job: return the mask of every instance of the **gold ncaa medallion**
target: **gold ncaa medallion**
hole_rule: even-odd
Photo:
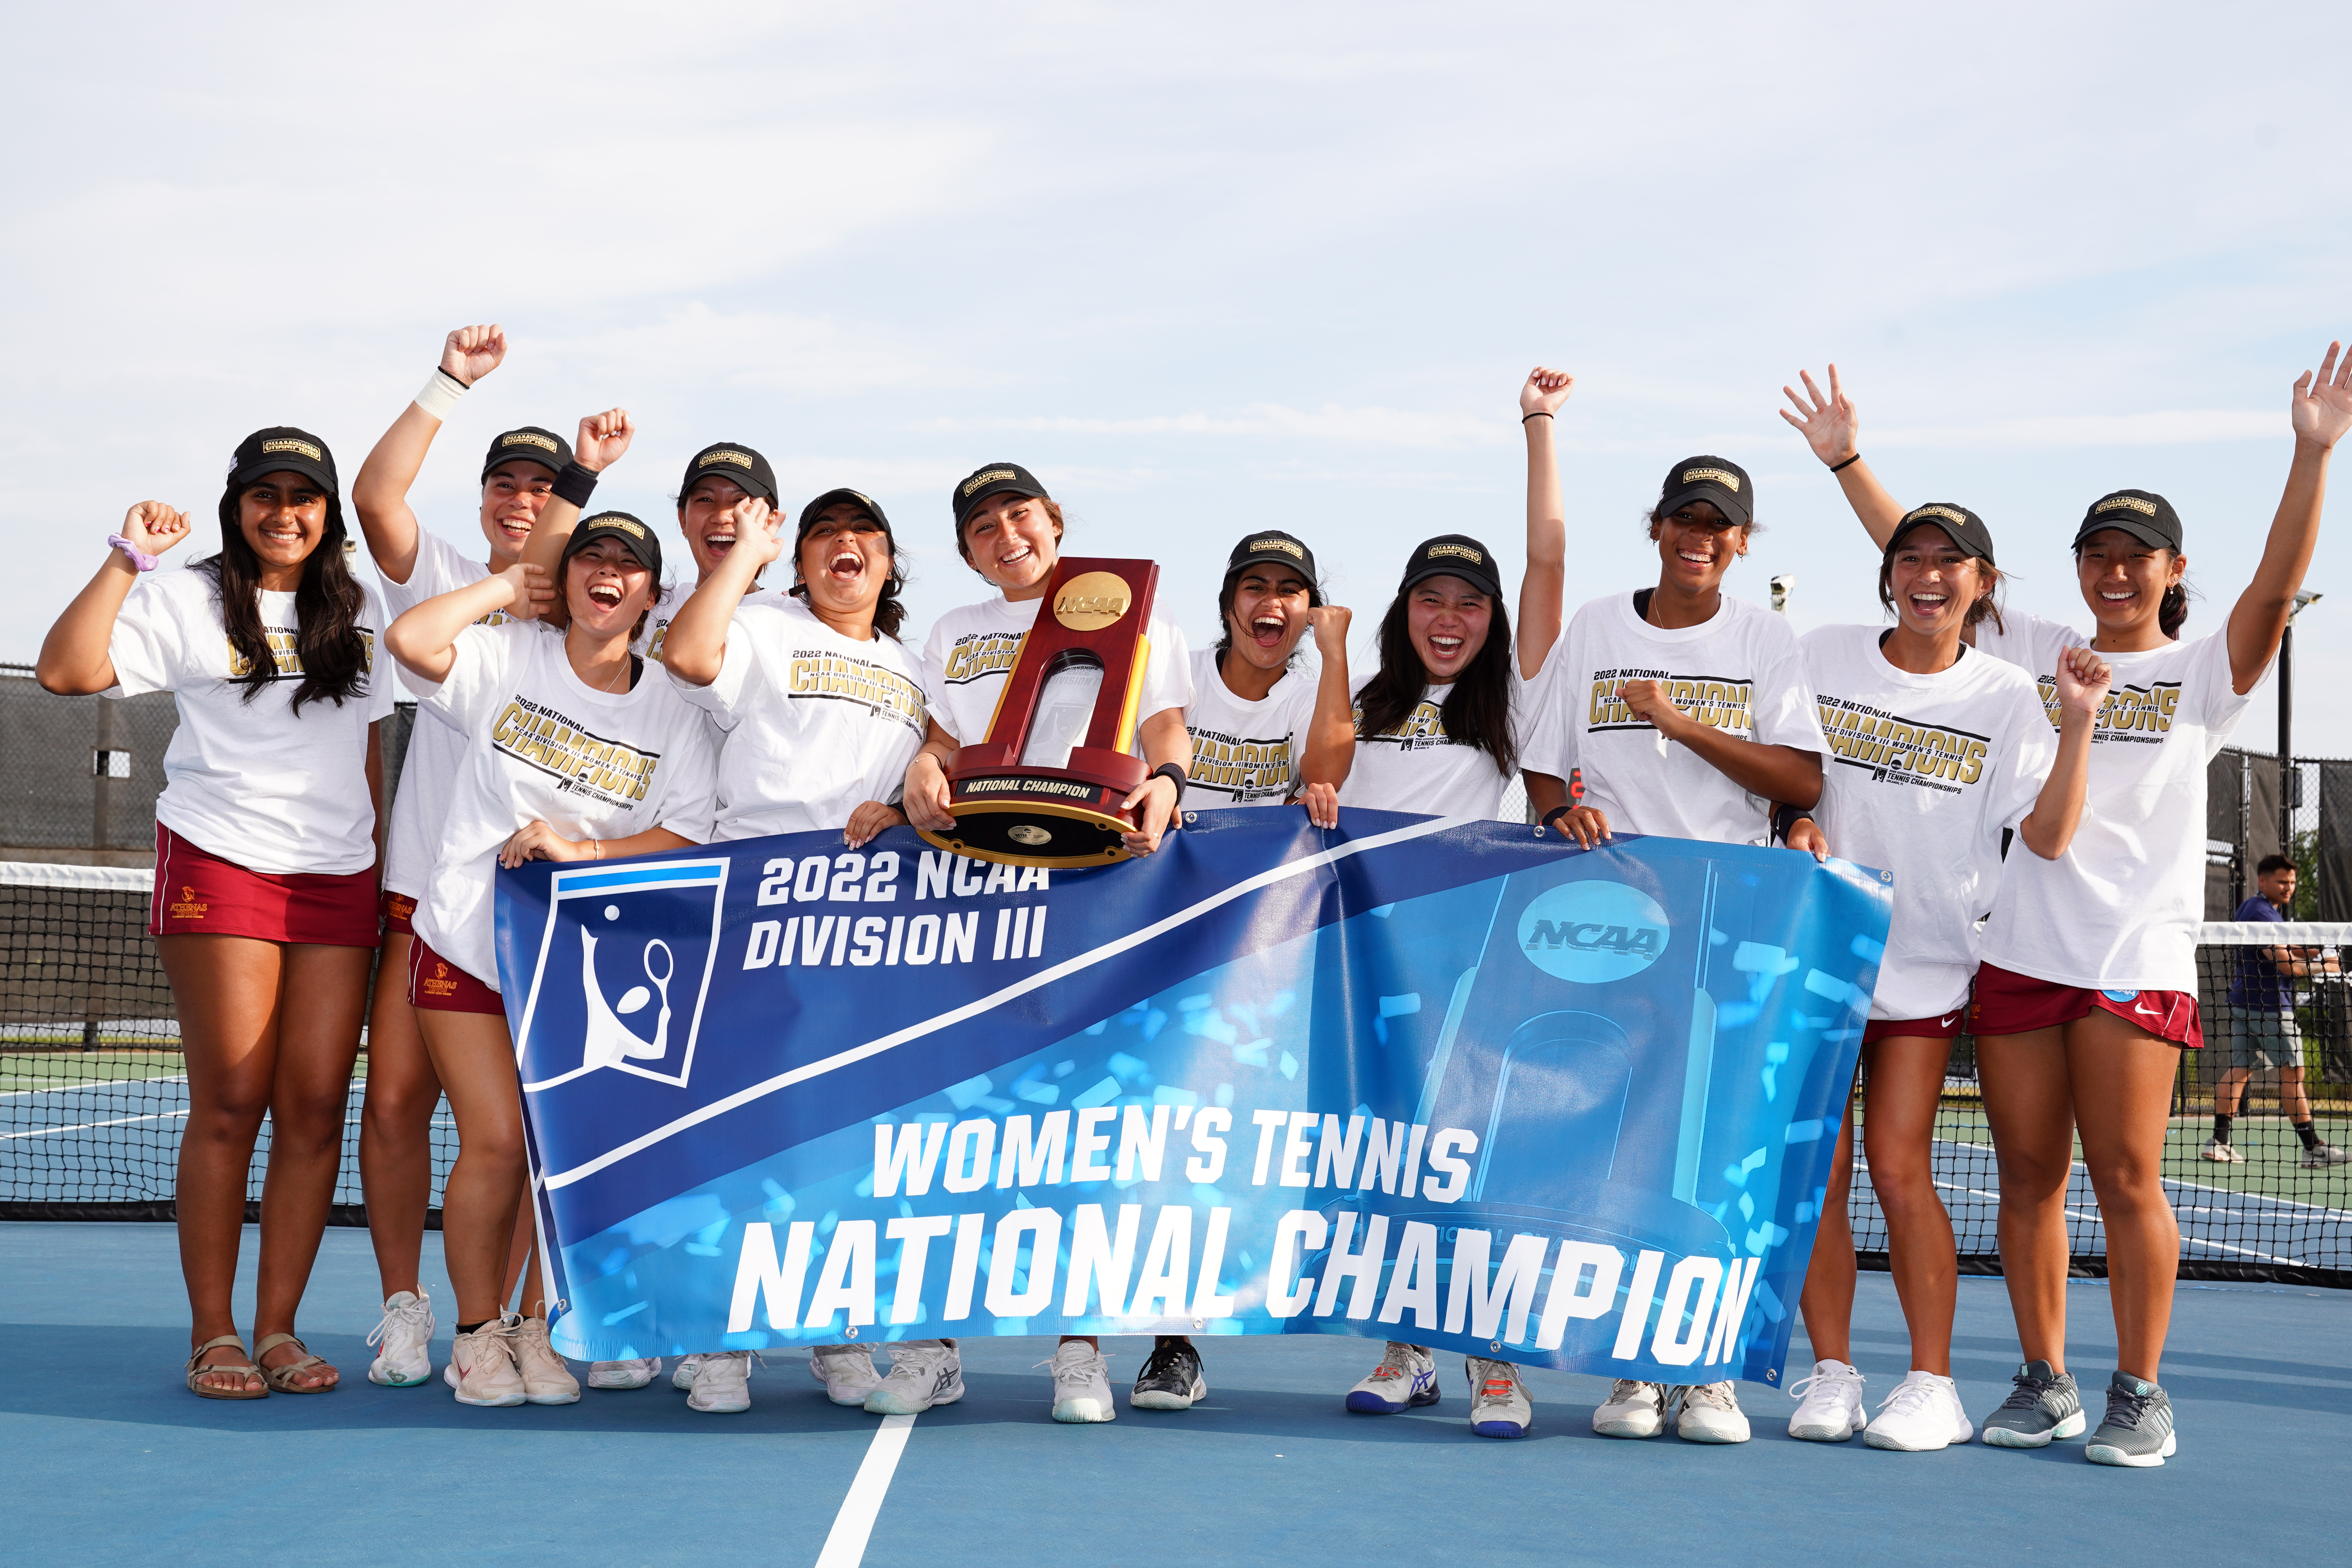
[[[1095,632],[1114,625],[1127,612],[1132,595],[1128,582],[1113,573],[1097,571],[1081,574],[1064,584],[1054,599],[1053,609],[1056,620],[1066,628],[1079,632]]]
[[[1033,848],[1039,847],[1050,841],[1053,834],[1046,829],[1034,825],[1024,824],[1014,826],[1007,829],[1007,837],[1015,842]]]

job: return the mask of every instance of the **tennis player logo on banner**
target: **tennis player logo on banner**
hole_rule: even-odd
[[[530,1091],[544,1090],[600,1068],[612,1068],[682,1088],[688,1083],[705,997],[713,969],[728,866],[724,858],[622,868],[583,868],[556,872],[533,973],[516,1028],[518,1057]]]

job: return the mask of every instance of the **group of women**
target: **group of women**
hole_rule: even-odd
[[[828,829],[856,847],[898,823],[942,829],[957,751],[982,737],[1065,542],[1062,508],[1020,464],[986,464],[952,492],[956,553],[992,592],[939,618],[919,654],[901,641],[906,562],[884,509],[854,489],[826,491],[787,524],[770,463],[746,443],[714,442],[689,461],[676,502],[696,582],[665,587],[662,526],[593,500],[635,433],[623,409],[583,418],[573,440],[528,425],[498,435],[480,468],[481,560],[422,530],[405,498],[446,416],[507,352],[493,325],[452,331],[435,373],[367,457],[351,494],[383,595],[352,575],[338,471],[323,441],[291,427],[258,431],[237,448],[219,507],[221,549],[190,571],[147,575],[192,530],[185,513],[142,501],[42,648],[40,679],[61,693],[174,691],[181,715],[158,807],[152,931],[179,1005],[191,1101],[178,1173],[181,1250],[194,1318],[186,1387],[217,1400],[328,1391],[340,1374],[294,1336],[294,1317],[325,1221],[373,966],[361,1165],[385,1300],[370,1379],[394,1387],[429,1382],[436,1321],[418,1275],[435,1107],[446,1093],[459,1132],[443,1215],[457,1331],[443,1377],[469,1405],[572,1403],[581,1383],[550,1346],[528,1198],[523,1121],[491,945],[497,867],[608,858],[773,833]],[[2352,422],[2352,359],[2333,346],[2292,395],[2293,465],[2253,581],[2210,634],[2190,637],[2182,524],[2163,497],[2127,489],[2095,500],[2071,542],[2088,631],[2002,608],[1991,531],[1963,505],[1897,503],[1859,456],[1856,416],[1834,371],[1785,413],[1839,482],[1879,553],[1879,595],[1893,624],[1793,630],[1723,586],[1760,526],[1748,470],[1713,455],[1675,463],[1642,524],[1659,552],[1656,583],[1564,609],[1569,543],[1553,434],[1573,378],[1538,367],[1519,391],[1529,482],[1516,626],[1496,552],[1462,533],[1417,545],[1377,629],[1378,668],[1349,677],[1347,609],[1328,604],[1307,542],[1269,528],[1234,544],[1219,592],[1217,646],[1196,653],[1157,619],[1140,686],[1131,852],[1156,851],[1190,789],[1194,806],[1297,807],[1328,827],[1341,806],[1492,817],[1517,774],[1544,828],[1589,851],[1622,831],[1836,854],[1893,871],[1895,910],[1862,1048],[1865,1149],[1911,1340],[1910,1371],[1872,1414],[1847,1347],[1855,1263],[1845,1220],[1853,1119],[1843,1131],[1801,1309],[1819,1359],[1789,1427],[1793,1436],[1930,1451],[1976,1435],[1950,1376],[1954,1237],[1930,1177],[1929,1136],[1954,1037],[1972,1033],[2000,1172],[2000,1239],[2024,1361],[1983,1440],[2027,1448],[2083,1433],[2088,1418],[2063,1355],[2066,1186],[2078,1135],[2107,1232],[2119,1356],[2088,1458],[2158,1465],[2176,1445],[2158,1373],[2179,1242],[2158,1174],[2179,1050],[2200,1046],[2192,949],[2202,889],[2204,769],[2271,661],[2316,540],[2327,456]],[[907,1415],[962,1396],[955,1341],[818,1346],[808,1367],[834,1402]],[[1738,1443],[1750,1434],[1732,1383],[1672,1386],[1620,1380],[1591,1418],[1603,1435]],[[265,1112],[273,1119],[251,1354],[230,1316],[247,1163]],[[1110,1421],[1116,1402],[1099,1344],[1073,1335],[1050,1358],[1055,1420]],[[1442,1397],[1431,1351],[1391,1342],[1346,1406],[1394,1414]],[[1515,1363],[1469,1357],[1470,1424],[1482,1436],[1524,1436],[1533,1404]],[[1183,1410],[1207,1393],[1199,1350],[1159,1338],[1129,1392],[1136,1408]],[[421,701],[378,879],[379,731],[401,682]],[[689,1355],[671,1376],[701,1411],[747,1409],[750,1352]],[[790,679],[810,656],[856,673],[856,702]],[[643,1388],[663,1371],[651,1360],[594,1364],[592,1388]],[[546,748],[593,744],[594,758],[551,769]]]

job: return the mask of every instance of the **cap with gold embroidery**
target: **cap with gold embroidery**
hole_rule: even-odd
[[[1890,536],[1884,553],[1891,557],[1907,536],[1923,527],[1941,528],[1964,555],[1981,559],[1991,564],[1995,560],[1990,529],[1976,513],[1955,503],[1931,502],[1917,507],[1904,515]]]
[[[573,456],[571,445],[563,437],[540,426],[525,426],[503,432],[490,442],[479,477],[484,483],[497,468],[510,461],[526,460],[547,468],[551,474],[559,474]]]
[[[1307,584],[1316,603],[1319,604],[1318,575],[1314,553],[1303,542],[1282,531],[1264,530],[1245,535],[1232,550],[1224,574],[1228,580],[1255,566],[1292,571]]]
[[[235,450],[227,483],[233,488],[245,488],[270,472],[291,471],[320,484],[330,496],[340,496],[340,486],[332,454],[321,439],[299,428],[281,426],[261,429],[247,437]]]
[[[1397,592],[1402,594],[1431,577],[1449,575],[1463,579],[1482,593],[1499,598],[1502,592],[1498,562],[1481,542],[1465,535],[1448,534],[1424,541],[1413,551]]]
[[[704,447],[688,462],[679,492],[680,506],[698,480],[714,477],[725,479],[773,507],[780,505],[777,483],[768,460],[753,448],[740,443],[719,442]]]
[[[1747,472],[1738,465],[1719,457],[1702,455],[1682,460],[1674,466],[1663,483],[1656,516],[1668,516],[1697,500],[1706,500],[1733,523],[1746,527],[1753,522],[1753,486]]]
[[[996,462],[984,465],[958,483],[950,499],[960,548],[962,529],[972,511],[990,498],[1003,493],[1035,499],[1048,498],[1049,492],[1025,468],[1011,462]]]
[[[2077,550],[2090,536],[2105,529],[2118,529],[2154,547],[2180,551],[2183,527],[2172,505],[2160,495],[2139,489],[2122,489],[2104,495],[2088,508],[2073,543]]]
[[[565,563],[593,542],[608,538],[618,542],[658,579],[662,571],[661,547],[657,537],[639,518],[623,511],[604,510],[583,520],[576,525],[564,544],[562,558]]]

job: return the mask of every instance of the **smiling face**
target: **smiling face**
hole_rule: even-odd
[[[1309,584],[1297,571],[1271,565],[1247,567],[1236,579],[1226,620],[1233,650],[1250,664],[1263,670],[1285,668],[1308,626]]]
[[[1005,494],[989,498],[972,511],[963,524],[961,540],[966,557],[983,577],[1013,597],[1033,596],[1041,592],[1058,559],[1059,527],[1046,509],[1045,500]]]
[[[554,473],[536,462],[518,459],[498,465],[484,480],[479,521],[498,567],[501,570],[520,558],[536,519],[551,495]]]
[[[650,601],[654,588],[653,574],[618,541],[604,537],[583,547],[566,561],[564,577],[565,601],[573,626],[598,637],[629,633]]]
[[[799,543],[795,565],[799,581],[806,585],[813,606],[843,614],[868,614],[879,601],[892,571],[893,554],[887,535],[878,521],[856,504],[842,500],[826,506],[804,522],[805,533]]]
[[[1887,563],[1886,585],[1899,620],[1909,630],[1930,638],[1965,625],[1969,609],[1991,589],[1983,561],[1962,552],[1943,528],[1926,524],[1907,532]]]
[[[2102,529],[2083,541],[2077,547],[2077,573],[2085,601],[2104,631],[2121,633],[2156,623],[2166,589],[2180,581],[2185,572],[2185,557],[2143,541],[2121,530]]]
[[[733,546],[737,538],[734,521],[726,514],[737,504],[751,498],[751,491],[723,476],[712,475],[698,479],[679,501],[680,525],[698,568],[698,581],[708,577]]]
[[[288,470],[266,474],[248,486],[239,497],[239,527],[245,540],[260,559],[266,574],[273,568],[281,572],[299,569],[322,541],[327,517],[327,494],[315,480]]]
[[[1431,685],[1454,682],[1484,648],[1492,622],[1493,599],[1465,580],[1446,574],[1425,579],[1407,592],[1407,631]]]
[[[1696,595],[1716,591],[1732,562],[1748,552],[1748,530],[1730,521],[1712,502],[1696,500],[1651,525],[1651,535],[1658,543],[1663,569],[1661,582]]]

